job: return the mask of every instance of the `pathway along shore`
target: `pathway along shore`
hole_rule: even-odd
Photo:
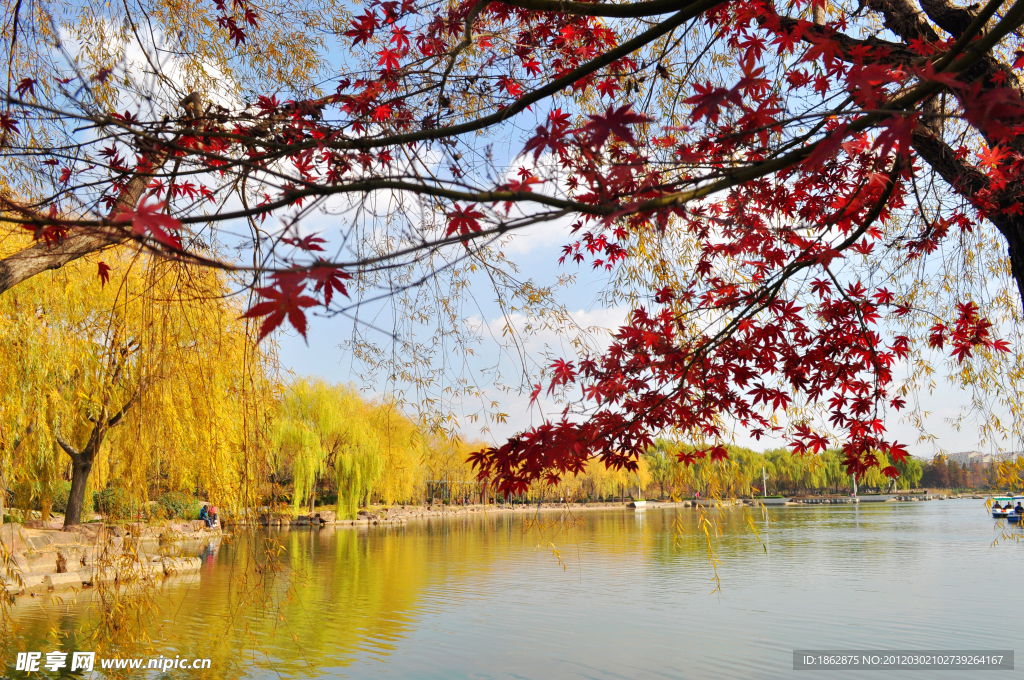
[[[384,508],[361,508],[356,519],[339,519],[333,510],[325,509],[296,516],[291,511],[273,512],[265,511],[241,517],[227,517],[224,522],[229,526],[243,526],[251,524],[270,527],[337,526],[348,526],[352,527],[397,524],[421,518],[461,516],[479,514],[575,512],[632,507],[632,502],[586,502],[568,503],[564,503],[463,505],[396,505]],[[778,497],[762,499],[710,499],[667,501],[646,501],[646,508],[682,508],[713,505],[724,507],[742,507],[825,504],[840,504],[860,502],[887,502],[933,500],[966,497],[957,495],[930,495],[926,493],[904,494],[877,494],[854,497],[838,495],[830,496]]]

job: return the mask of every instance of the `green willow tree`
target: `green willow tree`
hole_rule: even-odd
[[[391,400],[369,401],[362,398],[353,386],[333,385],[321,380],[298,379],[286,388],[272,429],[280,467],[290,467],[294,484],[293,501],[296,510],[307,505],[311,513],[315,508],[316,488],[328,475],[337,491],[337,511],[353,517],[360,504],[368,504],[374,495],[388,503],[415,498],[415,490],[422,487],[422,471],[425,452],[422,437],[417,427]]]
[[[273,437],[279,456],[279,464],[291,464],[294,483],[293,501],[297,510],[308,501],[310,512],[314,509],[316,486],[328,469],[333,471],[338,491],[338,506],[352,515],[358,504],[369,492],[382,470],[384,462],[379,454],[379,441],[368,421],[366,405],[354,388],[329,384],[321,380],[311,381],[300,379],[288,386],[281,401],[279,413],[274,423]]]

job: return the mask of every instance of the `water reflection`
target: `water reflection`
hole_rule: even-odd
[[[198,677],[366,677],[385,673],[404,678],[641,678],[790,678],[793,648],[991,648],[996,645],[986,631],[992,613],[1007,607],[1007,588],[990,578],[983,565],[1020,559],[1021,545],[1010,540],[991,545],[998,534],[976,500],[925,503],[773,509],[770,521],[757,510],[734,508],[709,511],[722,591],[715,594],[709,547],[695,509],[600,510],[569,517],[504,515],[424,520],[401,526],[284,531],[205,547],[201,573],[169,582],[153,646],[158,654],[211,657],[212,669]],[[17,604],[29,648],[50,649],[44,640],[49,626],[70,630],[88,613],[84,601],[64,609],[35,599]],[[257,574],[258,555],[278,545],[285,551],[283,571]],[[260,578],[274,597],[255,606],[247,597],[258,592]]]

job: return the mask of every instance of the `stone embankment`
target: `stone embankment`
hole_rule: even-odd
[[[578,512],[607,509],[621,509],[629,507],[629,503],[551,503],[533,504],[445,505],[439,504],[416,506],[397,505],[392,507],[360,510],[355,518],[340,518],[331,510],[321,510],[308,514],[294,515],[289,509],[278,512],[262,511],[249,516],[254,518],[250,523],[273,528],[333,526],[350,526],[399,525],[415,519],[481,515],[486,514],[534,514],[538,512]],[[651,502],[648,507],[690,507],[698,505],[697,501],[686,500],[677,502]],[[244,516],[225,519],[225,524],[231,526],[246,526],[251,521]],[[721,500],[722,505],[743,505],[743,500]],[[707,504],[702,500],[699,504]]]
[[[0,541],[3,545],[0,554],[0,582],[8,592],[38,594],[57,589],[90,587],[101,581],[123,582],[141,579],[156,581],[170,576],[198,571],[202,563],[197,556],[206,545],[219,544],[221,536],[220,530],[208,530],[203,522],[174,522],[160,527],[139,525],[107,526],[100,523],[82,524],[68,531],[24,527],[18,524],[0,525]]]
[[[309,514],[294,515],[290,508],[273,511],[264,508],[259,512],[224,520],[228,525],[243,526],[250,524],[274,528],[340,526],[358,527],[403,524],[414,519],[512,513],[523,514],[542,512],[580,512],[592,510],[628,508],[631,504],[621,502],[603,503],[552,503],[532,504],[446,505],[440,504],[413,506],[396,505],[391,507],[360,510],[356,518],[339,518],[332,510],[319,510]],[[885,495],[781,497],[749,499],[702,499],[671,502],[648,501],[647,508],[676,508],[714,505],[721,507],[842,504],[877,501],[926,501],[967,497],[953,494],[895,494]]]

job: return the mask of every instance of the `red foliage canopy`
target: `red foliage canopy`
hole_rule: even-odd
[[[885,318],[908,313],[899,293],[840,270],[851,257],[920,259],[986,220],[1006,238],[1012,274],[1024,291],[1024,225],[1021,206],[1024,106],[1018,82],[1024,51],[1009,65],[1001,60],[1024,21],[1024,0],[963,8],[945,0],[871,0],[825,15],[821,3],[705,0],[655,0],[617,3],[543,0],[473,1],[442,5],[406,0],[371,0],[343,32],[352,53],[327,96],[281,101],[268,93],[238,110],[188,101],[176,121],[132,113],[97,115],[83,104],[75,114],[35,104],[35,79],[24,77],[0,119],[8,154],[21,152],[30,113],[91,120],[117,142],[96,152],[32,154],[35,176],[49,177],[54,191],[29,205],[5,198],[6,210],[35,234],[55,265],[128,238],[171,256],[240,269],[208,256],[187,235],[204,224],[281,217],[275,260],[251,268],[266,279],[248,316],[263,318],[261,338],[287,320],[303,334],[307,309],[349,294],[342,280],[429,250],[454,246],[471,249],[520,226],[572,214],[576,220],[561,260],[613,269],[637,254],[630,246],[637,233],[685,232],[697,246],[686,276],[651,293],[649,304],[636,309],[603,354],[551,365],[548,393],[578,389],[583,416],[564,415],[473,456],[482,476],[508,492],[582,468],[593,455],[613,466],[632,467],[657,433],[673,429],[713,443],[692,456],[721,456],[722,419],[733,419],[757,436],[779,429],[769,416],[795,402],[826,404],[832,428],[842,432],[848,470],[860,475],[884,453],[898,463],[907,450],[886,436],[883,411],[905,406],[893,389],[893,367],[912,351],[908,337],[889,333]],[[319,239],[295,231],[305,202],[383,191],[427,196],[446,223],[434,237],[370,260],[340,261],[323,258]],[[952,328],[936,322],[929,343],[961,361],[979,349],[1007,351],[973,301],[961,299]],[[478,150],[479,141],[507,135],[529,114],[542,120],[506,160],[511,181],[470,180],[455,149]],[[913,233],[886,241],[883,227],[919,199],[914,181],[924,173],[939,177],[956,206],[917,210]],[[246,42],[246,28],[264,20],[256,2],[217,2],[221,26],[236,47]],[[196,209],[207,203],[221,206],[239,182],[263,177],[260,203],[206,213]],[[799,421],[790,429],[794,449],[814,453],[829,445],[826,433]],[[0,262],[0,292],[35,272],[15,256]],[[415,169],[430,153],[453,160],[434,174]],[[886,30],[858,39],[866,11],[881,21]],[[93,214],[69,219],[68,195]],[[77,101],[74,83],[63,90],[67,102]]]

